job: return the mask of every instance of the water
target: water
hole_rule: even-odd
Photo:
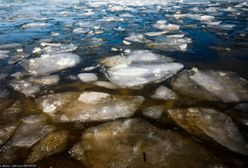
[[[248,62],[247,56],[248,48],[248,2],[241,0],[226,1],[188,0],[183,1],[113,0],[39,0],[0,0],[0,103],[0,124],[1,146],[0,163],[13,164],[33,163],[40,167],[160,167],[192,165],[192,167],[216,166],[237,167],[247,167],[247,156],[248,90]],[[115,132],[111,125],[101,128],[101,124],[112,122],[117,128],[125,130],[114,137],[111,132]],[[179,144],[192,145],[192,150],[171,145],[171,138],[176,138]],[[152,132],[158,132],[153,136],[161,141],[153,142],[152,137],[145,137]],[[143,119],[156,127],[147,132],[144,128],[150,129],[150,125],[144,124]],[[201,157],[214,158],[208,166],[208,160],[202,161]],[[167,149],[168,156],[159,149],[160,145]],[[140,130],[142,135],[132,135],[135,129]],[[126,118],[138,118],[142,120],[130,120],[125,122]],[[199,163],[194,164],[199,151]],[[91,128],[100,132],[92,135]],[[110,145],[103,145],[109,141],[113,143],[114,148]],[[83,133],[82,144],[77,146]],[[90,139],[94,136],[98,138],[99,142]],[[41,154],[36,161],[34,154]],[[150,141],[159,146],[150,146]],[[143,158],[139,161],[139,150]],[[173,155],[173,149],[180,152]],[[84,157],[77,151],[84,151]],[[131,149],[138,152],[128,153]],[[177,113],[172,113],[172,109],[176,109]],[[165,133],[159,132],[158,128],[162,129]],[[128,126],[124,128],[122,121]],[[172,130],[172,134],[165,131]],[[170,138],[165,140],[164,135]],[[113,159],[110,155],[116,155]]]

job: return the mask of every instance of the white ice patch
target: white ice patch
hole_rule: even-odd
[[[80,60],[79,56],[71,53],[62,53],[58,54],[48,55],[43,55],[40,57],[31,59],[27,61],[23,64],[24,67],[30,74],[35,75],[42,75],[51,73],[55,72],[69,68],[73,67],[79,63],[80,61]]]

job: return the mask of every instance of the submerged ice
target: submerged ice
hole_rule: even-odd
[[[140,96],[125,96],[111,95],[107,93],[99,92],[95,92],[85,92],[81,93],[73,92],[60,93],[51,95],[44,96],[36,100],[36,101],[43,111],[45,113],[51,117],[54,121],[59,122],[73,122],[77,121],[84,122],[103,121],[115,119],[120,118],[127,118],[132,116],[143,102],[144,98]]]

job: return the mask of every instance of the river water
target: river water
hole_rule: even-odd
[[[243,0],[212,0],[182,0],[178,1],[154,0],[34,0],[0,0],[0,152],[0,164],[32,164],[38,167],[134,168],[143,167],[165,168],[172,167],[247,167],[248,109],[248,3]]]

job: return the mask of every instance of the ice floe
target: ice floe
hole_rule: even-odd
[[[219,100],[225,102],[231,102],[248,101],[248,91],[247,87],[248,83],[245,79],[240,77],[236,74],[232,72],[226,72],[210,70],[196,70],[194,71],[184,71],[177,76],[172,82],[172,86],[175,91],[183,95],[203,100],[217,101]]]
[[[50,134],[41,140],[38,144],[34,146],[31,153],[26,160],[25,163],[34,163],[44,158],[57,153],[62,152],[66,148],[69,135],[68,131],[59,131]]]
[[[149,107],[142,111],[142,114],[146,117],[152,119],[159,120],[163,114],[163,113],[165,109],[165,107],[161,105],[156,105],[158,106],[153,106]]]
[[[80,94],[73,92],[68,92],[66,93],[61,93],[50,95],[44,96],[36,100],[36,101],[42,109],[44,113],[48,114],[49,116],[57,122],[72,122],[79,121],[84,122],[101,121],[110,120],[118,118],[126,118],[132,116],[145,99],[140,96],[123,96],[111,95],[107,93],[99,92],[84,92]]]
[[[155,99],[164,100],[173,100],[178,99],[178,98],[177,94],[170,89],[164,86],[159,86],[151,96],[151,98]]]
[[[80,61],[80,59],[78,55],[70,53],[59,53],[61,54],[43,55],[40,57],[30,59],[23,63],[23,66],[30,74],[35,75],[44,75],[48,74],[62,70],[73,67],[79,63]]]
[[[98,78],[96,74],[94,73],[81,73],[77,75],[79,79],[83,82],[93,82],[98,80]]]
[[[41,23],[35,22],[37,23],[28,23],[22,26],[24,29],[35,28],[45,28],[51,26],[51,24],[47,23]]]
[[[218,111],[214,109],[202,108],[189,108],[187,109],[172,109],[168,110],[170,116],[177,124],[185,129],[191,133],[196,135],[204,139],[209,137],[217,142],[233,151],[247,155],[248,153],[248,147],[238,129],[233,122],[231,118]]]
[[[13,146],[20,147],[31,147],[41,139],[50,133],[55,130],[55,127],[46,123],[46,119],[44,116],[40,115],[31,115],[33,116],[29,116],[23,119],[20,125],[16,130],[11,140]]]
[[[183,64],[171,62],[173,59],[156,54],[146,50],[137,50],[139,51],[134,51],[127,57],[123,56],[119,56],[109,57],[102,60],[101,63],[107,66],[106,73],[107,78],[113,83],[121,87],[129,87],[129,88],[137,86],[141,86],[150,83],[154,83],[161,82],[169,78],[174,75],[183,68]]]
[[[182,136],[178,133],[167,130],[161,130],[153,126],[144,120],[138,119],[129,119],[122,121],[116,121],[107,123],[88,129],[83,133],[81,142],[75,145],[70,152],[71,156],[80,161],[87,168],[94,167],[98,168],[103,167],[110,167],[114,165],[116,167],[129,167],[131,163],[133,168],[138,168],[142,167],[147,168],[153,167],[160,168],[181,167],[182,165],[186,167],[193,167],[197,168],[206,166],[212,163],[219,163],[202,145],[197,144],[190,139]],[[180,160],[179,158],[175,156],[180,156]]]

